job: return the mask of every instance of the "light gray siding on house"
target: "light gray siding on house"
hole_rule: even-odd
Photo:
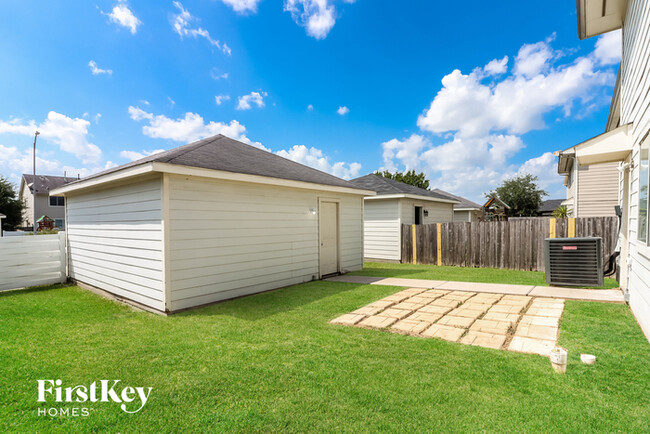
[[[623,53],[621,97],[621,124],[632,122],[633,160],[635,164],[630,176],[630,218],[629,223],[630,257],[629,289],[630,295],[630,305],[646,335],[650,338],[650,246],[637,240],[639,187],[640,143],[650,129],[650,52],[650,2],[642,0],[629,0],[623,34]]]
[[[578,193],[577,197],[578,201],[577,217],[616,216],[614,208],[618,203],[618,179],[619,177],[618,162],[609,162],[611,163],[595,164],[584,166],[580,166],[578,170],[579,179],[577,185]]]
[[[162,207],[162,192],[161,175],[143,180],[133,180],[130,184],[95,190],[86,194],[82,192],[67,196],[67,227],[69,251],[69,274],[74,279],[159,310],[164,311],[163,256]]]
[[[339,200],[340,229],[339,240],[341,272],[361,269],[363,260],[363,229],[362,196],[322,192],[256,184],[214,180],[203,178],[169,175],[169,251],[171,311],[308,281],[319,277],[319,246],[318,217],[319,198]]]
[[[365,258],[372,259],[392,260],[399,261],[401,257],[401,237],[398,199],[388,199],[384,200],[366,200],[364,211],[364,242]]]

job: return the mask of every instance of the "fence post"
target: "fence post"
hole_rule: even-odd
[[[575,237],[575,233],[576,221],[574,217],[570,217],[569,219],[568,217],[568,238],[572,238]]]
[[[437,223],[437,265],[440,266],[442,265],[441,250],[442,252],[441,245],[441,223]]]
[[[58,233],[59,237],[59,253],[60,253],[59,257],[60,265],[61,283],[65,283],[67,280],[67,268],[66,239],[66,231],[61,231]]]
[[[416,231],[416,225],[412,223],[412,263],[415,264],[417,263],[417,243],[416,238],[417,240]]]
[[[550,218],[549,223],[549,238],[556,238],[556,228],[557,222],[556,218]]]

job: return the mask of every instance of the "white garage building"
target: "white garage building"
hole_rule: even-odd
[[[401,261],[401,224],[428,224],[454,221],[454,204],[460,204],[458,200],[446,195],[414,186],[373,174],[351,180],[359,187],[376,192],[376,196],[366,197],[364,202],[364,236],[365,260]]]
[[[69,258],[69,275],[78,282],[106,291],[119,297],[158,311],[172,312],[213,302],[321,278],[325,275],[361,269],[363,264],[363,196],[374,194],[346,181],[237,141],[218,135],[133,162],[69,184],[51,193],[66,196],[66,218]]]

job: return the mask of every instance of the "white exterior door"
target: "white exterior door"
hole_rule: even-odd
[[[338,203],[334,202],[326,202],[324,201],[320,203],[319,233],[320,249],[320,275],[322,276],[339,272],[338,225]]]

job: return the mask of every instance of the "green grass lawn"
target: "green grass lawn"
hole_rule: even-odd
[[[461,281],[491,283],[498,283],[528,285],[548,286],[545,280],[545,274],[541,272],[486,268],[474,268],[450,266],[439,266],[431,265],[366,262],[363,270],[349,274],[376,277],[393,277],[421,279]],[[615,279],[605,278],[603,289],[620,287]]]
[[[570,350],[567,375],[554,374],[547,358],[330,324],[329,320],[401,289],[394,287],[317,281],[230,301],[168,317],[136,311],[70,285],[0,293],[0,432],[100,431],[125,432],[268,431],[365,432],[388,431],[573,431],[647,431],[650,418],[650,347],[626,305],[567,301],[559,343]],[[36,409],[70,405],[37,402],[37,379],[61,379],[68,387],[105,379],[120,379],[124,385],[154,387],[145,408],[137,414],[126,414],[114,403],[84,404],[93,409],[88,417],[38,417]],[[578,357],[581,352],[593,353],[599,358],[594,366],[581,365]]]

